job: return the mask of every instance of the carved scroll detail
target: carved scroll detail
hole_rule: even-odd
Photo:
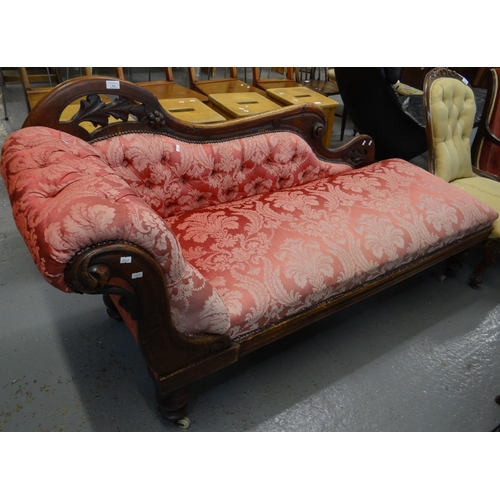
[[[342,160],[349,163],[356,165],[364,162],[367,158],[367,149],[363,147],[359,147],[350,150],[343,156]]]
[[[312,132],[312,136],[319,139],[322,138],[326,131],[324,124],[318,123],[316,123],[313,127]]]
[[[131,290],[118,286],[108,285],[113,273],[111,267],[103,263],[89,265],[92,256],[81,258],[76,255],[74,261],[78,261],[78,278],[73,277],[73,279],[67,277],[68,285],[75,291],[79,293],[110,295],[116,295],[121,297],[119,302],[121,307],[130,314],[132,319],[137,320],[139,316],[139,304],[135,293]]]
[[[103,127],[109,124],[110,117],[126,122],[130,120],[130,117],[134,117],[136,121],[141,121],[147,118],[149,126],[153,128],[161,127],[165,125],[165,116],[159,111],[149,112],[144,103],[138,103],[124,96],[120,96],[114,100],[108,103],[104,102],[98,94],[89,94],[85,99],[80,101],[80,109],[77,114],[73,117],[72,121],[79,123],[86,121],[92,123],[95,127],[99,126]]]

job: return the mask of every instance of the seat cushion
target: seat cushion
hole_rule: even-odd
[[[452,184],[479,199],[488,205],[496,211],[500,213],[500,183],[490,179],[478,176],[473,176],[475,177],[454,180]],[[500,237],[500,219],[498,219],[494,222],[491,237],[498,238]]]
[[[402,160],[386,160],[363,168],[273,193],[265,193],[242,200],[180,214],[167,219],[167,223],[180,242],[185,259],[209,281],[227,306],[231,320],[230,335],[238,337],[362,285],[492,224],[498,215],[491,208],[465,192],[443,181],[424,170]]]

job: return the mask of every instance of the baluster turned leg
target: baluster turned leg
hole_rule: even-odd
[[[109,316],[117,321],[123,321],[123,319],[111,298],[108,294],[104,294],[103,297],[103,301],[107,308],[107,312]]]
[[[500,245],[499,240],[493,239],[489,239],[486,244],[483,257],[481,261],[475,269],[471,278],[469,284],[472,288],[477,288],[482,282],[482,277],[486,269],[490,266],[497,261],[500,253]]]
[[[182,428],[188,428],[190,425],[190,420],[187,415],[187,406],[189,395],[189,391],[187,388],[183,388],[166,395],[161,393],[157,388],[156,394],[156,398],[158,405],[158,409],[162,417],[176,424]]]
[[[446,267],[444,271],[438,271],[435,275],[439,281],[444,282],[447,278],[451,278],[455,277],[457,271],[463,267],[463,263],[465,252],[454,255],[446,261]]]

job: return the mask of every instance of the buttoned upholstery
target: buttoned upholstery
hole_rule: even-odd
[[[126,134],[94,143],[93,147],[101,153],[109,167],[128,183],[140,197],[144,200],[162,217],[176,215],[186,210],[200,209],[209,206],[234,201],[263,192],[280,190],[312,181],[327,176],[335,175],[352,169],[348,164],[321,161],[314,154],[308,144],[297,135],[285,132],[258,135],[249,140],[234,140],[204,144],[190,143],[173,139],[167,136],[140,134]]]
[[[164,272],[172,319],[178,331],[192,336],[206,333],[227,334],[235,338],[263,328],[393,272],[491,226],[498,215],[484,203],[402,159],[384,160],[356,170],[346,163],[320,160],[300,136],[283,131],[205,144],[179,141],[163,134],[129,133],[89,143],[63,132],[43,127],[27,127],[11,134],[4,144],[1,168],[8,189],[15,220],[41,273],[52,285],[69,292],[64,273],[68,263],[80,250],[103,242],[126,241],[142,247],[153,256]],[[133,333],[135,326],[127,321]]]
[[[471,88],[452,78],[441,78],[433,83],[430,91],[431,121],[434,153],[436,162],[435,174],[448,182],[467,177],[473,177],[470,149],[470,137],[473,126],[476,107],[473,93]]]

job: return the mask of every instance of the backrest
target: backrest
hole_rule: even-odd
[[[163,81],[170,82],[174,82],[173,72],[171,67],[166,67],[164,68],[165,80]],[[122,67],[116,67],[115,69],[116,77],[123,80],[131,80],[131,78],[126,78],[124,68]],[[147,68],[149,76],[148,82],[149,81],[151,81],[151,68]],[[163,80],[158,81],[162,83]]]
[[[281,68],[277,71],[273,68],[268,68],[252,67],[253,85],[257,85],[259,83],[264,83],[268,80],[274,81],[278,79],[288,80],[295,81],[295,68],[291,67]],[[267,78],[262,74],[267,68]],[[271,78],[271,70],[272,72],[273,78]]]
[[[237,80],[238,76],[237,67],[229,67],[229,77],[221,77],[215,78],[215,74],[216,68],[206,68],[207,72],[207,77],[203,78],[201,77],[203,73],[200,68],[190,67],[188,69],[188,73],[191,86],[195,85],[194,84],[209,80],[213,82],[231,80]]]
[[[489,75],[488,92],[480,123],[476,134],[472,148],[472,162],[474,166],[483,171],[500,176],[500,101],[499,88],[500,68],[490,68]]]
[[[288,188],[351,170],[351,166],[346,163],[334,163],[319,160],[310,147],[300,136],[289,132],[276,132],[237,139],[203,144],[184,141],[163,135],[143,133],[126,134],[95,141],[93,145],[112,169],[134,189],[135,193],[163,218],[179,214],[186,211],[238,200],[257,194]]]
[[[473,126],[476,109],[474,94],[466,79],[459,74],[446,68],[436,68],[427,74],[424,81],[424,101],[427,137],[429,152],[429,171],[448,182],[461,178],[472,177],[473,173],[471,159],[471,142],[470,138]]]
[[[29,113],[42,98],[46,95],[57,85],[61,83],[64,79],[58,68],[33,68],[19,67],[19,73]],[[80,72],[86,75],[90,75],[90,68],[80,68]],[[68,74],[66,79],[70,78]]]
[[[51,68],[45,68],[45,74],[38,71],[33,72],[33,68],[20,67],[19,72],[28,110],[29,111],[56,85],[61,82],[57,73]]]

